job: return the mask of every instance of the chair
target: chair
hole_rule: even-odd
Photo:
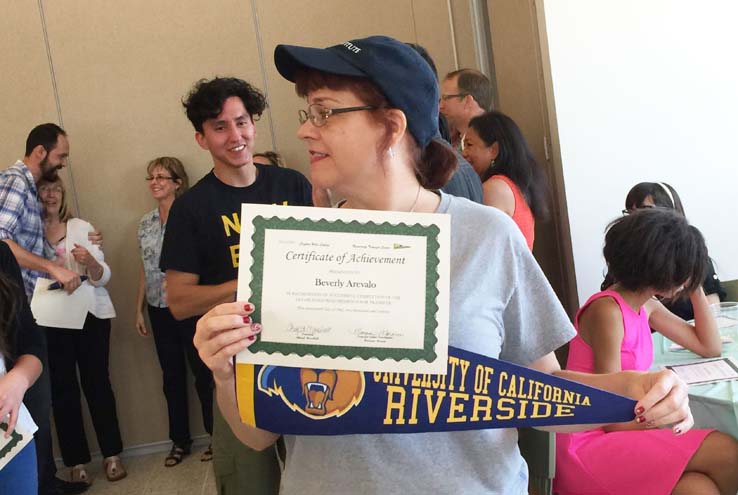
[[[521,453],[528,465],[529,471],[529,493],[532,495],[552,495],[552,491],[553,479],[555,475],[555,433],[537,430],[532,428],[519,428],[518,431],[519,436],[518,443]]]
[[[726,301],[738,301],[738,279],[735,280],[721,281],[721,284],[725,290],[727,294]]]

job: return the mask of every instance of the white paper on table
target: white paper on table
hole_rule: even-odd
[[[31,302],[31,309],[38,325],[49,327],[71,329],[82,329],[87,315],[94,301],[94,287],[85,281],[71,295],[62,289],[48,290],[48,286],[55,281],[38,277]]]
[[[738,379],[738,363],[731,356],[686,364],[666,365],[665,368],[672,370],[683,380],[689,385],[693,385],[734,380]]]
[[[716,321],[718,329],[727,328],[733,327],[738,325],[738,320],[735,318],[722,315],[716,316]]]
[[[675,343],[673,343],[669,346],[669,350],[673,352],[682,351],[686,350],[684,347],[679,344]],[[733,343],[734,341],[730,336],[724,335],[722,336],[721,337],[721,341],[722,345]]]

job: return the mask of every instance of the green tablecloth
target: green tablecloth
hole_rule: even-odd
[[[689,387],[690,406],[695,420],[695,428],[714,428],[738,438],[738,380],[700,385],[693,385]],[[674,351],[669,350],[672,342],[658,333],[653,333],[654,347],[654,368],[669,364],[680,364],[701,361],[700,357],[689,351],[684,350]],[[738,359],[738,327],[722,329],[721,334],[730,336],[734,341],[723,345],[722,356],[730,356]]]

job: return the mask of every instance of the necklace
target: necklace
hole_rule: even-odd
[[[409,211],[410,212],[414,212],[415,207],[416,207],[421,189],[421,185],[419,183],[415,199]]]

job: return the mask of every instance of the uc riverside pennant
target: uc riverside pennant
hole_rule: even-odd
[[[447,375],[380,372],[339,371],[332,370],[236,364],[238,408],[243,422],[276,433],[303,435],[319,435],[408,433],[536,426],[627,422],[634,419],[635,400],[516,365],[449,346]]]
[[[19,427],[16,427],[12,433],[6,438],[5,434],[8,429],[8,424],[5,422],[0,422],[0,470],[4,468],[33,438],[33,433],[26,432]]]

